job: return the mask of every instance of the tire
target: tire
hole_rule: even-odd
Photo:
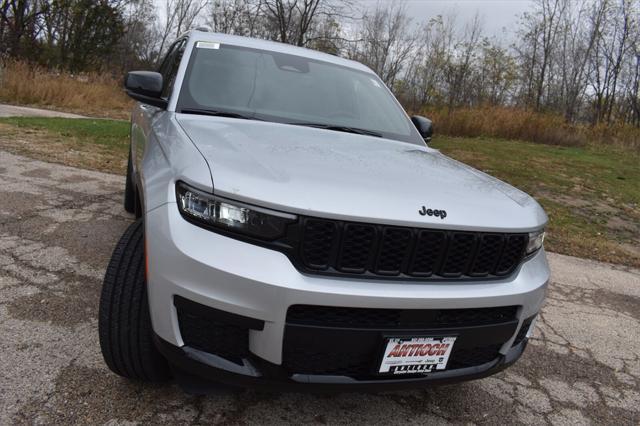
[[[168,380],[170,376],[169,366],[154,345],[145,278],[144,236],[143,221],[138,220],[127,228],[115,248],[106,271],[100,300],[98,325],[101,350],[107,366],[116,374],[134,380],[157,382]]]
[[[129,213],[135,213],[135,201],[136,197],[134,184],[132,178],[132,166],[131,153],[129,153],[126,178],[125,182],[124,205],[124,209]]]

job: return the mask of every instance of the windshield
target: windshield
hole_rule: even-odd
[[[203,113],[207,111],[233,114],[262,120],[293,124],[323,126],[332,130],[348,130],[358,129],[364,133],[407,142],[421,144],[421,138],[404,112],[381,81],[373,74],[326,62],[287,54],[208,42],[197,42],[190,59],[177,104],[177,112]]]

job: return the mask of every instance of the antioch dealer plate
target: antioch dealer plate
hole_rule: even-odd
[[[379,370],[380,374],[391,374],[395,375],[404,374],[417,374],[446,369],[447,363],[453,347],[456,337],[416,337],[406,338],[389,338],[387,342]]]

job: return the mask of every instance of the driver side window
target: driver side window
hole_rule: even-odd
[[[185,49],[186,41],[184,38],[174,43],[169,50],[158,71],[163,77],[163,88],[161,96],[162,98],[166,99],[170,96],[177,74],[180,63]]]

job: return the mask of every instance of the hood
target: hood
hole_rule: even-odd
[[[207,161],[211,169],[214,191],[218,195],[287,212],[336,219],[432,228],[486,231],[527,231],[536,229],[546,223],[547,217],[536,201],[526,194],[494,178],[447,157],[436,150],[421,146],[374,137],[313,128],[230,118],[177,114],[177,120]]]

